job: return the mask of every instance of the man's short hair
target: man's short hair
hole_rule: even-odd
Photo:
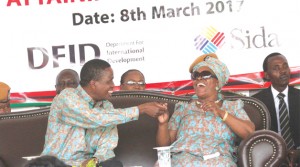
[[[88,83],[92,80],[99,80],[102,75],[103,71],[107,68],[111,67],[109,63],[101,59],[92,59],[84,64],[81,70],[80,75],[80,84],[82,87],[88,85]]]
[[[72,69],[64,69],[60,71],[56,77],[56,85],[58,83],[60,76],[61,78],[61,74],[63,74],[65,72],[69,72],[73,73],[77,80],[79,80],[79,76],[77,72],[78,71],[76,71]]]
[[[275,52],[270,54],[264,59],[263,64],[263,70],[265,73],[268,69],[268,59],[275,56],[282,55],[281,53]]]

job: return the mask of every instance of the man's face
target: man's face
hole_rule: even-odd
[[[77,78],[74,74],[74,73],[67,71],[61,74],[60,75],[57,80],[57,82],[55,86],[56,89],[56,93],[59,94],[63,89],[68,88],[76,88],[79,84],[79,78]]]
[[[120,90],[145,90],[145,80],[142,74],[138,71],[132,71],[130,72],[126,75],[124,79],[124,84],[123,82],[120,86]]]
[[[290,77],[290,69],[287,61],[285,57],[281,55],[277,55],[279,56],[274,56],[268,59],[268,63],[267,70],[265,73],[265,78],[269,80],[272,84],[273,87],[277,90],[283,90],[288,86]]]
[[[113,71],[111,67],[107,68],[106,68],[102,74],[101,78],[97,81],[92,81],[93,97],[94,100],[97,101],[105,100],[109,98],[110,97],[114,87],[115,86],[113,80],[114,76],[113,75]]]

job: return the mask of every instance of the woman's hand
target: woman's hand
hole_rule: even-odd
[[[215,115],[216,116],[222,117],[220,116],[222,115],[221,112],[222,114],[219,104],[214,101],[208,101],[203,103],[202,102],[201,109],[202,107],[203,111],[207,112],[208,111],[213,112]]]
[[[167,111],[165,112],[159,116],[158,117],[159,124],[163,124],[168,123],[169,117],[169,112]]]
[[[244,139],[248,136],[254,132],[255,128],[254,123],[248,120],[243,120],[238,118],[228,113],[224,120],[224,117],[226,113],[226,111],[220,109],[220,104],[213,101],[202,102],[201,108],[206,112],[209,111],[214,113],[216,115],[214,116],[219,116],[238,136]]]
[[[169,114],[168,110],[162,114],[158,116],[158,129],[157,133],[156,140],[158,146],[169,146],[171,143],[175,141],[177,132],[176,130],[169,130],[168,128]],[[166,103],[165,105],[167,105]]]

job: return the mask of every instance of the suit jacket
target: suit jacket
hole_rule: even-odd
[[[289,86],[288,93],[289,117],[290,115],[290,125],[292,136],[294,140],[296,147],[300,147],[300,90],[297,89],[293,87]],[[267,107],[270,113],[271,119],[271,130],[277,132],[278,132],[278,128],[276,112],[275,105],[272,92],[271,89],[271,85],[270,87],[261,91],[254,95],[252,96],[262,101]]]

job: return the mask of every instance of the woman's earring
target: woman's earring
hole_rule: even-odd
[[[217,85],[215,88],[218,92],[219,88]]]

